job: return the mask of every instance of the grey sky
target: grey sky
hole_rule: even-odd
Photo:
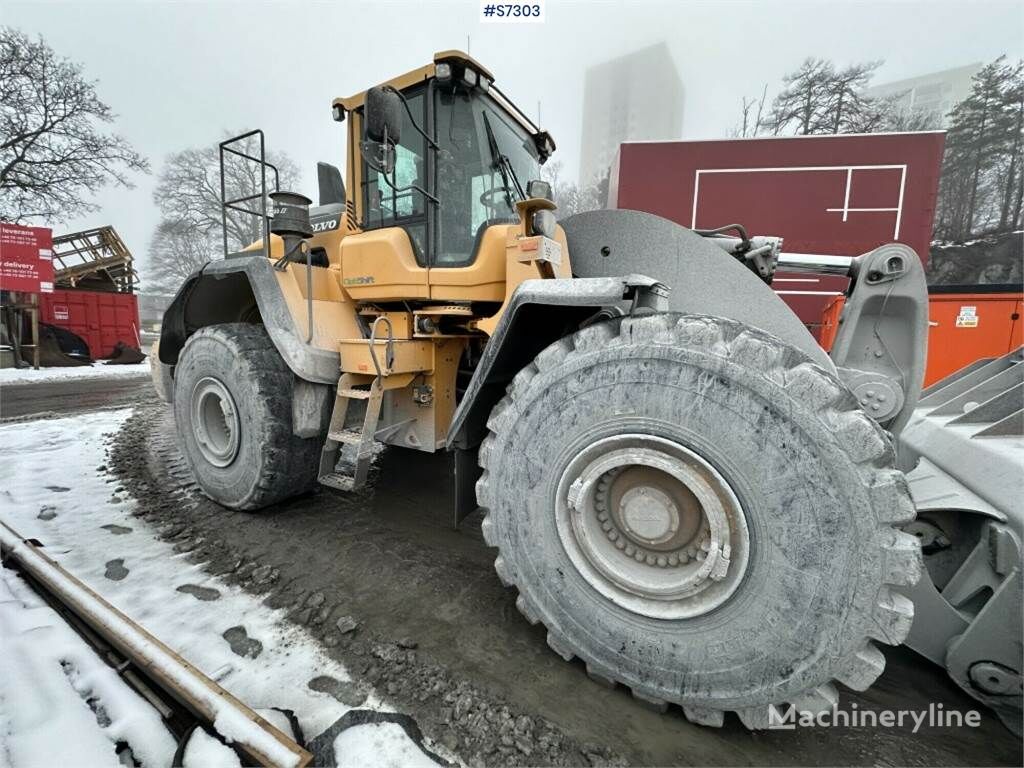
[[[343,165],[344,128],[330,120],[330,101],[427,62],[435,51],[464,47],[471,36],[471,53],[493,71],[500,87],[534,117],[541,101],[543,126],[555,136],[567,177],[575,177],[579,159],[583,74],[588,65],[664,39],[669,45],[685,87],[684,138],[724,137],[736,121],[741,95],[757,95],[767,80],[770,90],[806,56],[830,57],[839,63],[884,58],[876,83],[1007,55],[1016,59],[1024,53],[1024,3],[978,0],[951,2],[793,2],[785,0],[742,0],[655,2],[616,0],[548,0],[545,24],[479,24],[479,2],[430,2],[426,0],[334,0],[330,2],[130,2],[22,3],[0,0],[0,22],[43,36],[60,53],[84,64],[87,75],[100,81],[99,93],[119,115],[117,130],[153,161],[154,176],[139,178],[135,190],[107,190],[98,197],[102,212],[54,228],[56,232],[113,223],[141,262],[157,218],[149,196],[163,156],[184,147],[216,144],[223,131],[263,127],[271,147],[287,151],[304,169],[304,193],[315,192],[314,162],[321,159]]]

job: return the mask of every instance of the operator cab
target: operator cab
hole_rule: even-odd
[[[464,267],[473,264],[486,228],[498,224],[518,223],[520,216],[515,204],[530,196],[529,182],[539,178],[541,165],[554,150],[553,140],[510,102],[493,84],[493,75],[463,53],[449,52],[435,55],[434,64],[350,99],[335,100],[335,119],[354,118],[350,137],[359,139],[360,158],[348,172],[358,219],[364,231],[398,226],[408,234],[418,265],[431,268]]]

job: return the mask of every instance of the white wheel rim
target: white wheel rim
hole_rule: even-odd
[[[649,435],[625,434],[599,440],[579,452],[563,473],[556,492],[556,524],[563,547],[581,575],[596,590],[621,607],[645,616],[668,619],[688,618],[709,613],[727,600],[737,589],[746,570],[751,542],[743,510],[730,485],[707,460],[676,442]]]
[[[192,428],[197,445],[204,458],[212,465],[218,467],[225,467],[231,464],[236,457],[239,449],[240,425],[237,407],[229,391],[221,381],[212,377],[203,377],[194,387],[191,400]]]

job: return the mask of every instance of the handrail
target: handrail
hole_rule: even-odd
[[[383,373],[376,355],[375,346],[378,325],[383,321],[387,326],[387,333],[385,366],[389,371],[394,362],[394,346],[393,327],[390,319],[384,315],[380,315],[374,321],[371,327],[371,332],[368,340],[370,355],[376,371],[376,379],[375,384],[379,385],[383,377]]]
[[[261,218],[263,231],[262,248],[265,257],[270,258],[270,218],[267,211],[267,168],[272,169],[274,176],[274,192],[280,189],[279,171],[275,165],[266,161],[264,132],[260,129],[256,129],[228,139],[219,143],[219,153],[223,249],[226,258],[228,251],[227,220],[228,209]],[[225,177],[225,152],[240,157],[247,161],[258,163],[260,167],[260,192],[228,200]],[[259,158],[229,146],[254,136],[259,136]],[[260,198],[260,208],[256,211],[238,204]]]

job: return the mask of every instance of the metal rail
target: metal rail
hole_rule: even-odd
[[[227,216],[229,209],[252,216],[260,217],[263,231],[262,245],[264,256],[270,258],[270,220],[267,209],[267,167],[274,172],[274,191],[279,191],[279,173],[276,166],[266,161],[264,133],[260,128],[223,141],[219,145],[220,180],[222,213],[222,231],[224,255],[228,256]],[[239,157],[248,162],[257,163],[260,169],[260,192],[227,200],[225,174],[225,153]],[[232,146],[255,136],[259,137],[259,156],[257,157]],[[254,210],[242,205],[258,199],[260,203],[260,210]]]

